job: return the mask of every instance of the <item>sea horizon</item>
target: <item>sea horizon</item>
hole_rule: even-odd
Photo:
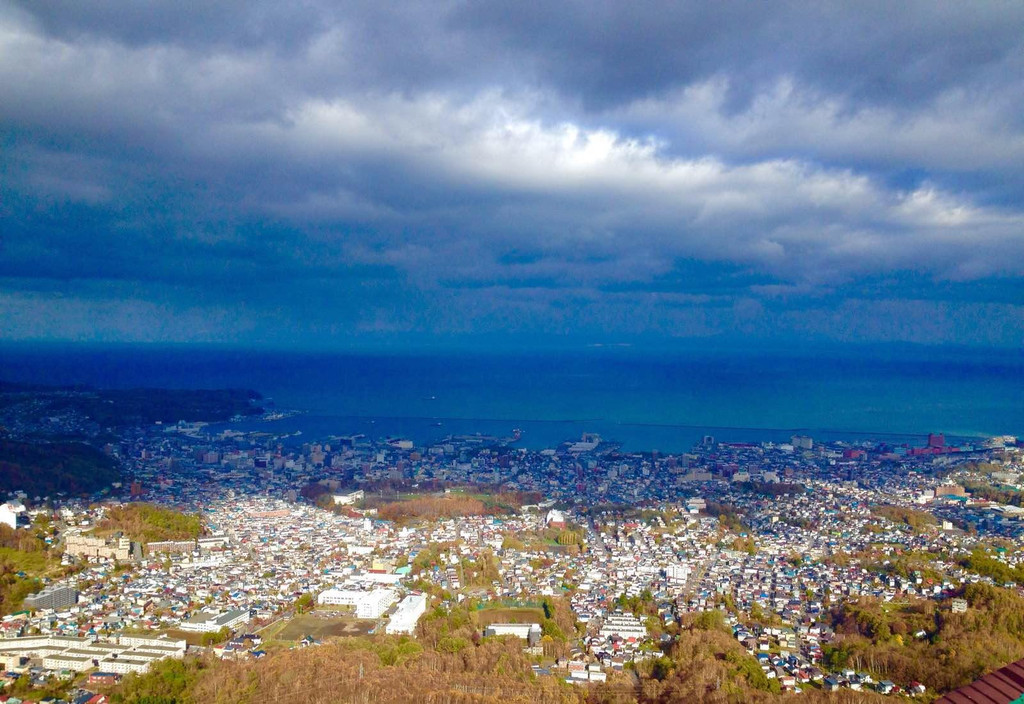
[[[1004,349],[922,348],[903,345],[759,351],[688,348],[665,351],[620,346],[514,352],[505,350],[299,351],[206,346],[7,343],[0,346],[0,380],[99,387],[250,388],[264,395],[267,408],[301,412],[293,417],[271,422],[245,420],[241,427],[308,440],[331,436],[362,434],[372,438],[407,437],[422,445],[453,435],[481,434],[507,438],[516,427],[523,432],[518,446],[539,450],[592,431],[622,445],[624,450],[686,451],[707,434],[729,442],[782,442],[795,433],[842,441],[888,440],[896,444],[915,444],[934,431],[962,440],[1024,431],[1024,367],[1018,351]]]

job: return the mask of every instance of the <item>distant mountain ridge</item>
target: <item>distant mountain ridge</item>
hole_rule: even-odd
[[[252,389],[170,389],[160,388],[98,389],[84,385],[62,386],[48,386],[0,381],[0,412],[32,400],[34,407],[16,410],[35,416],[63,412],[77,412],[102,427],[110,427],[183,421],[225,421],[236,415],[256,415],[264,411],[254,403],[263,397]]]

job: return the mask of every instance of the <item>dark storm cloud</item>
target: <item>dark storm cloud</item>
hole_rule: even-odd
[[[158,0],[141,0],[134,2],[103,0],[87,3],[57,0],[48,2],[21,2],[16,4],[33,16],[47,33],[66,41],[75,41],[84,37],[105,38],[132,47],[171,43],[198,49],[217,47],[240,49],[256,46],[272,46],[286,50],[302,45],[311,36],[327,28],[320,10],[310,4],[257,2],[226,0],[213,3],[181,3]]]
[[[622,3],[611,0],[526,4],[508,1],[468,4],[455,13],[456,21],[512,46],[538,66],[538,73],[551,74],[561,90],[595,104],[630,101],[723,74],[731,77],[737,105],[750,99],[760,84],[783,74],[827,92],[883,104],[912,104],[929,99],[953,86],[998,87],[1006,80],[1006,70],[1021,66],[1020,29],[1024,20],[1024,7],[1011,3],[893,2],[750,3],[739,0],[713,3]]]
[[[0,2],[0,214],[0,307],[7,337],[291,340],[396,332],[711,335],[811,334],[847,339],[835,310],[856,318],[849,326],[870,339],[965,342],[983,325],[988,343],[1021,343],[1024,311],[1017,297],[1024,272],[1024,130],[1018,97],[1024,93],[1024,8],[1018,4],[890,3],[406,3],[102,2]],[[929,326],[915,326],[899,316],[929,315]]]
[[[385,88],[414,85],[408,79],[436,81],[493,77],[556,85],[560,93],[579,96],[588,103],[626,102],[722,74],[733,76],[736,90],[749,96],[760,82],[785,74],[830,92],[883,103],[915,103],[952,87],[996,88],[1006,80],[1006,70],[1021,66],[1020,37],[1024,8],[1019,3],[893,2],[752,3],[735,0],[715,3],[621,3],[608,0],[524,4],[506,0],[484,3],[435,2],[361,3],[304,2],[288,4],[261,2],[180,3],[152,0],[132,3],[107,0],[89,3],[63,1],[17,3],[47,32],[68,42],[93,37],[133,47],[175,45],[200,52],[268,50],[282,57],[307,56],[319,41],[336,60],[357,59],[361,73],[382,80]]]

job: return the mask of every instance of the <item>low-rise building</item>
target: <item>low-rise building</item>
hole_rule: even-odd
[[[180,626],[182,630],[194,632],[204,632],[215,633],[224,628],[233,629],[238,626],[250,622],[250,612],[245,610],[209,611],[204,610],[194,614],[188,619],[182,622]]]
[[[484,636],[493,636],[512,635],[526,641],[529,647],[536,645],[540,642],[542,635],[542,630],[540,624],[534,623],[525,624],[505,623],[495,623],[485,628]]]

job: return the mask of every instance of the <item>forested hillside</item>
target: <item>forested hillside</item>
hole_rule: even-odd
[[[134,540],[143,542],[196,539],[202,531],[202,522],[198,515],[182,513],[175,510],[146,503],[133,503],[109,508],[94,532],[99,535],[107,535],[120,531]]]
[[[609,677],[609,682],[586,687],[565,683],[565,670],[538,677],[531,671],[535,660],[523,652],[522,642],[514,638],[480,638],[475,611],[463,604],[450,610],[439,608],[428,613],[421,622],[418,637],[376,636],[338,639],[326,645],[278,652],[256,661],[233,662],[208,659],[160,662],[148,675],[127,677],[121,689],[114,692],[114,701],[129,704],[216,702],[220,704],[255,704],[267,701],[300,701],[312,703],[409,704],[661,704],[684,702],[739,704],[784,700],[753,658],[713,619],[704,619],[684,630],[665,656]],[[558,651],[561,628],[571,629],[564,603],[557,600],[544,607],[555,627],[544,640],[546,650]],[[832,694],[813,689],[800,697],[803,702],[881,702],[882,696],[848,691]]]
[[[0,493],[21,490],[32,496],[45,496],[63,492],[74,495],[91,494],[119,480],[121,475],[117,461],[91,446],[78,442],[62,442],[30,443],[0,437]]]
[[[55,577],[68,572],[70,568],[61,568],[58,551],[51,548],[44,540],[53,533],[48,520],[42,519],[30,528],[23,528],[16,531],[0,524],[0,615],[5,615],[20,609],[24,598],[44,586],[41,577],[46,576]]]
[[[871,598],[840,606],[833,612],[837,641],[826,650],[826,664],[836,668],[848,666],[873,672],[899,682],[919,681],[940,692],[950,691],[969,683],[987,672],[1024,657],[1024,598],[1012,590],[981,584],[971,584],[961,591],[969,606],[966,613],[956,614],[930,600],[914,600],[902,605],[892,605]]]

